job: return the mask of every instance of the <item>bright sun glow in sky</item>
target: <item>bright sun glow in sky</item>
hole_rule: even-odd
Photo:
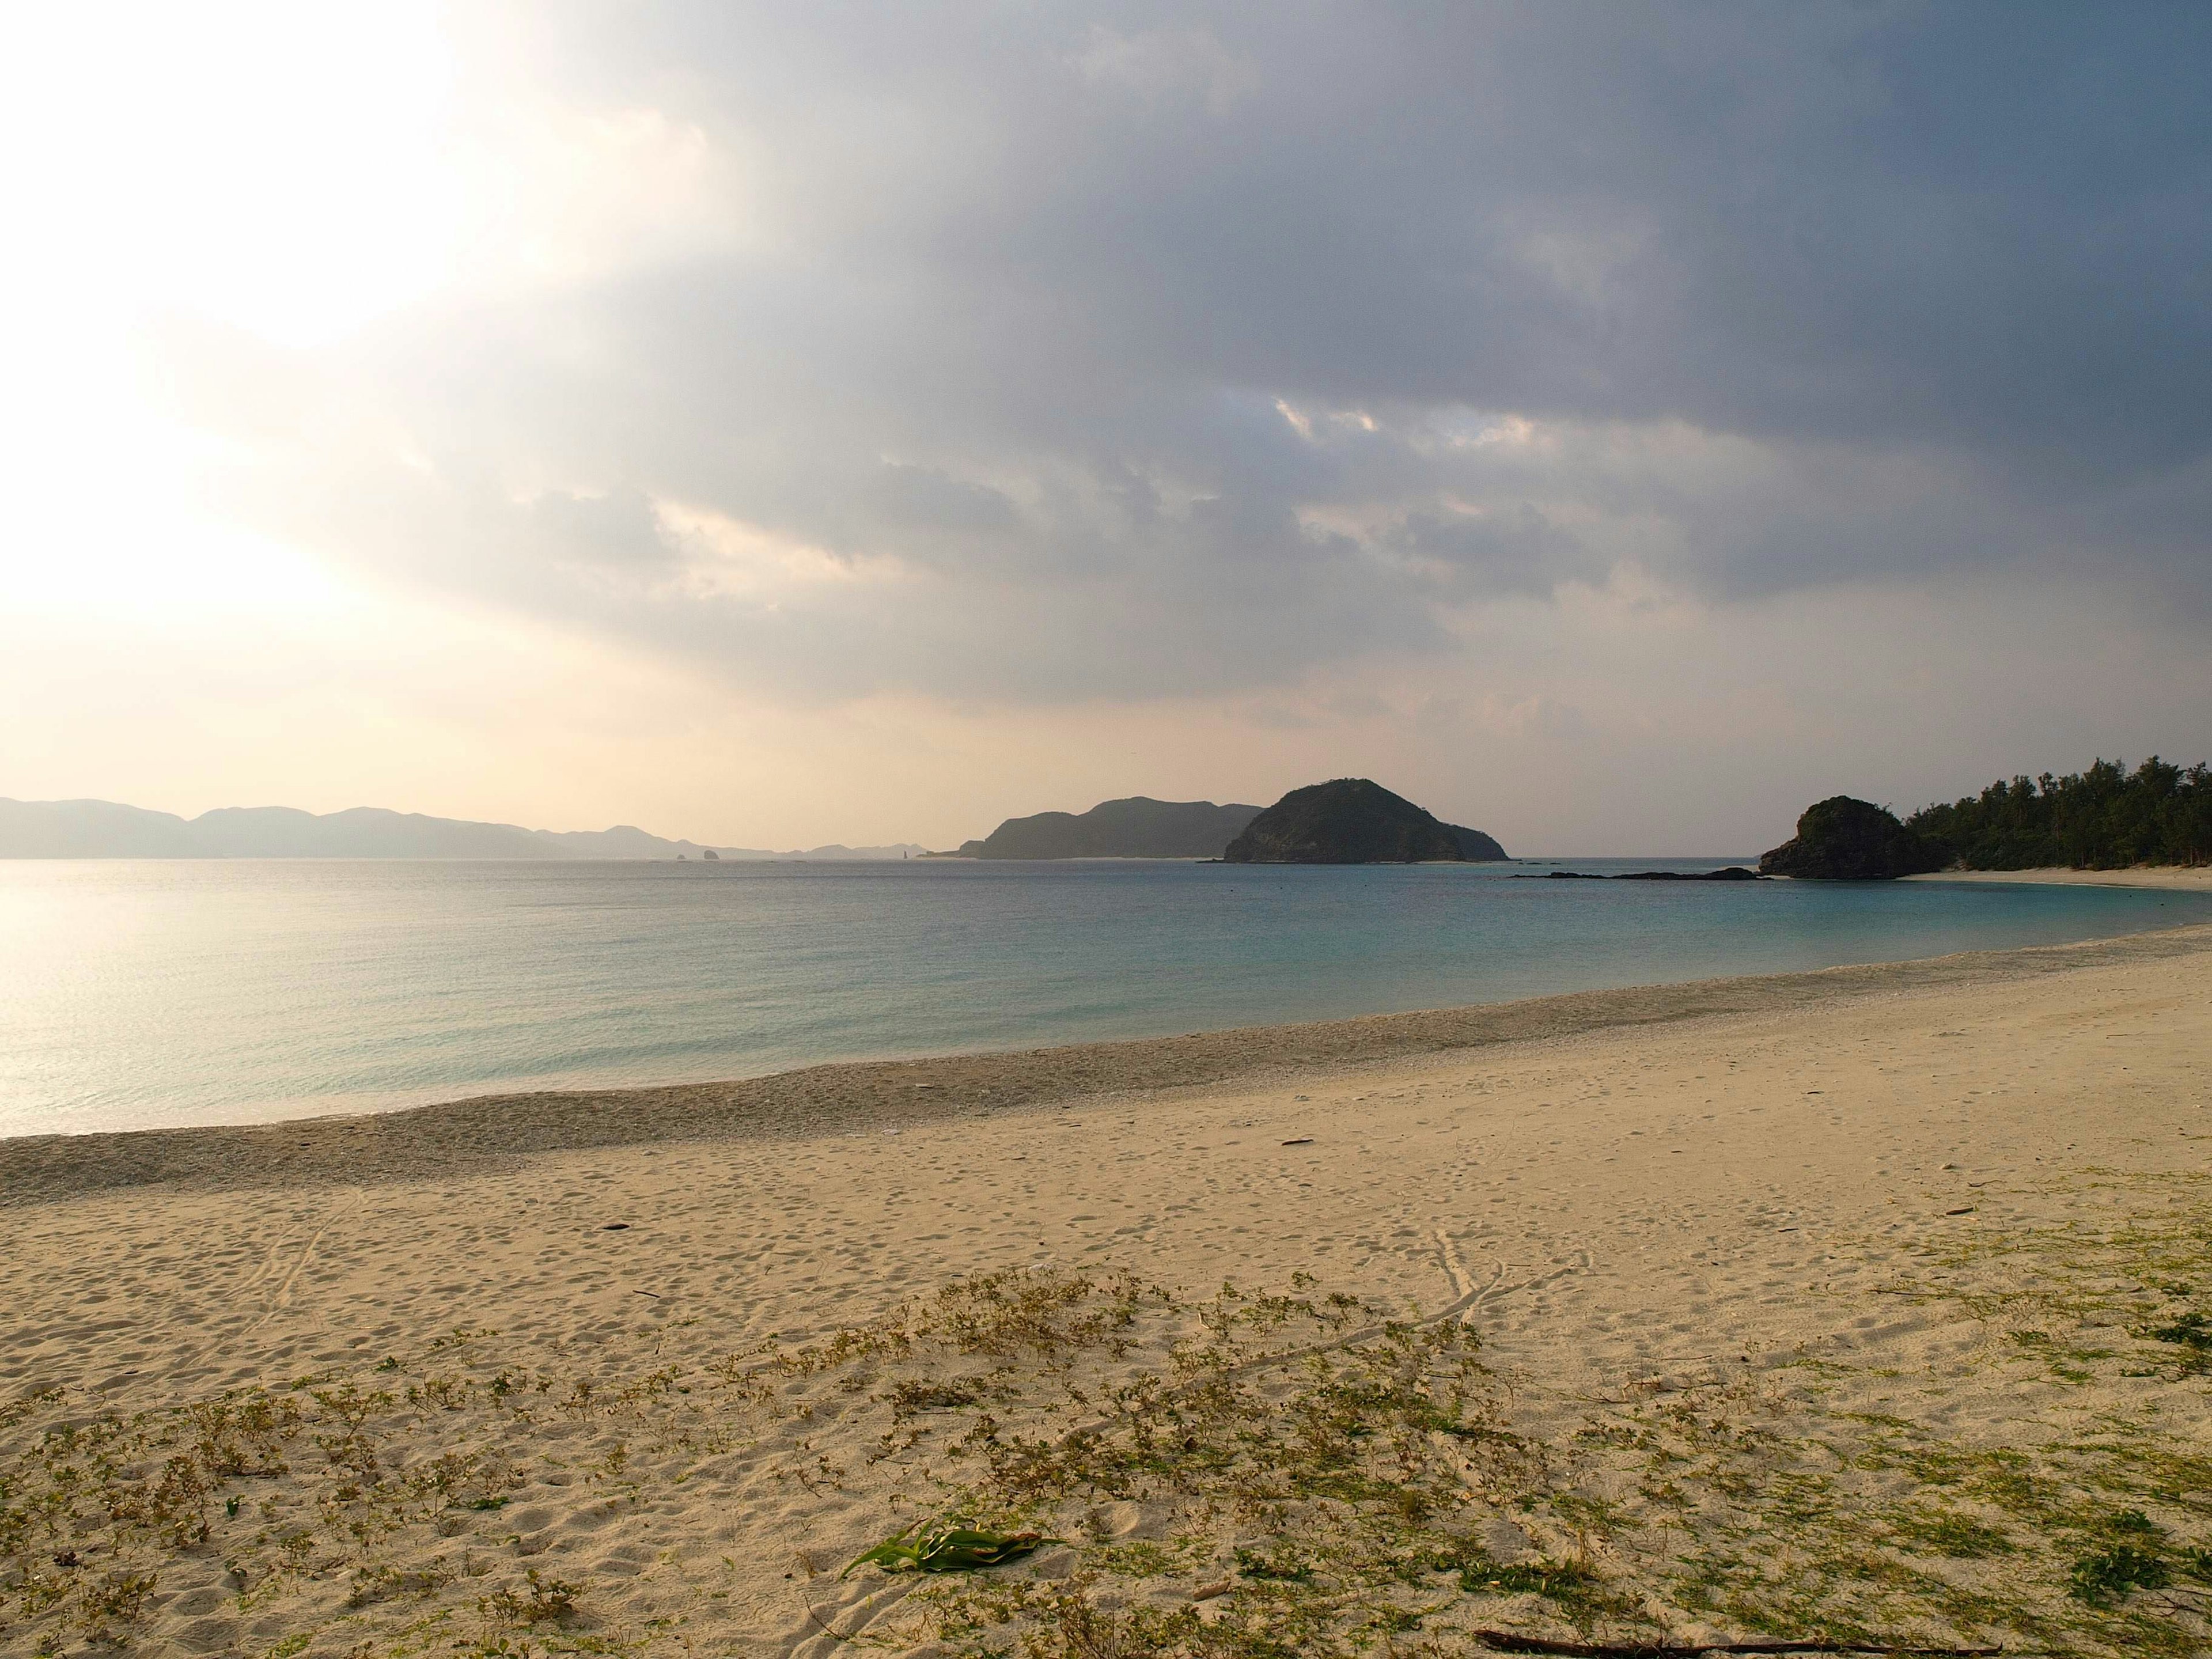
[[[31,254],[0,264],[0,313],[11,387],[1,420],[13,488],[9,541],[40,556],[9,572],[10,599],[26,605],[94,598],[127,606],[296,605],[327,591],[327,580],[294,554],[211,520],[194,497],[195,465],[210,441],[170,420],[146,345],[150,331],[181,325],[240,331],[279,349],[324,345],[434,289],[453,273],[465,215],[459,174],[450,162],[452,64],[431,7],[394,0],[372,7],[286,3],[40,7],[16,13],[0,83],[0,125],[15,246]]]
[[[452,64],[431,7],[400,0],[362,6],[216,3],[44,8],[22,15],[11,40],[10,150],[30,161],[19,182],[34,225],[70,256],[30,270],[42,299],[84,327],[116,318],[172,307],[234,325],[285,345],[320,343],[433,286],[448,271],[463,209],[445,154],[452,122]]]

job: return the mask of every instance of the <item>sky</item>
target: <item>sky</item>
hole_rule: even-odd
[[[623,822],[725,846],[961,841],[1017,814],[1130,794],[1263,802],[1319,777],[1363,774],[1525,854],[1753,854],[1783,839],[1804,804],[1840,791],[1908,808],[2011,775],[2212,750],[2212,9],[2183,3],[1149,5],[745,3],[206,4],[26,11],[0,59],[0,796],[110,799],[189,814],[222,805],[375,805],[568,830]]]

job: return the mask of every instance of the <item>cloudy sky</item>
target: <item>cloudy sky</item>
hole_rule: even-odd
[[[1019,812],[1131,793],[1263,801],[1316,777],[1362,772],[1525,852],[1757,852],[1813,797],[1844,789],[1906,807],[2011,773],[2212,750],[2212,9],[2181,4],[1102,5],[379,4],[60,8],[15,22],[0,80],[11,255],[2,265],[0,795],[109,798],[190,813],[222,804],[375,805],[568,829],[623,821],[727,844],[961,838]]]

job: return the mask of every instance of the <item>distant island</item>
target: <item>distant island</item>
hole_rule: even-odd
[[[1002,860],[1052,860],[1091,858],[1214,859],[1261,811],[1258,806],[1206,801],[1173,802],[1139,796],[1103,802],[1080,814],[1052,811],[1006,820],[986,838],[966,842],[953,854],[930,856]]]
[[[1293,790],[1257,816],[1224,850],[1224,860],[1230,863],[1322,864],[1506,861],[1509,856],[1494,839],[1480,831],[1445,823],[1419,806],[1367,779],[1342,778]]]
[[[923,850],[914,844],[854,848],[835,845],[787,853],[736,848],[711,848],[687,840],[670,840],[625,824],[599,831],[556,832],[363,807],[321,815],[285,807],[215,809],[193,818],[100,800],[28,802],[0,798],[0,859],[155,858],[308,858],[539,860],[695,859],[703,860],[811,860],[823,861],[896,860]]]

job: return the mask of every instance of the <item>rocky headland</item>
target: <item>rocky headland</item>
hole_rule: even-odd
[[[1796,836],[1761,856],[1759,873],[1806,879],[1844,880],[1887,879],[1939,871],[1952,860],[1942,846],[1907,827],[1885,808],[1842,794],[1813,805],[1798,818]]]

